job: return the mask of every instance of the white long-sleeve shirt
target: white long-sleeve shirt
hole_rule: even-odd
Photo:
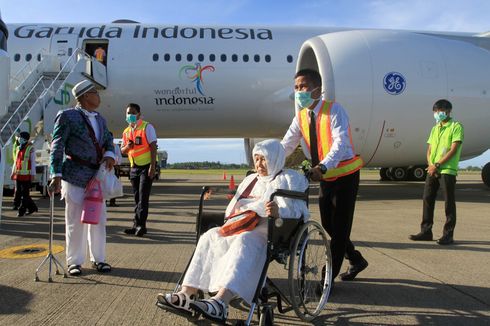
[[[330,112],[331,120],[332,145],[327,155],[319,162],[322,164],[329,170],[338,166],[339,162],[353,158],[355,154],[351,145],[349,134],[349,119],[347,114],[343,107],[338,103],[335,102],[332,107]],[[281,142],[285,149],[286,155],[287,156],[291,155],[301,141],[302,137],[301,129],[296,115]],[[316,120],[324,102],[320,100],[313,110]],[[325,136],[321,138],[325,139]]]

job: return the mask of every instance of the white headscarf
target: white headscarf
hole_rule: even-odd
[[[273,139],[269,139],[258,143],[255,146],[252,153],[254,155],[264,155],[267,165],[268,176],[258,176],[259,180],[266,181],[271,181],[276,175],[279,172],[284,168],[285,162],[285,152],[284,148],[278,140]]]

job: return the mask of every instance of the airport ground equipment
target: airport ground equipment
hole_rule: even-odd
[[[53,233],[54,215],[54,200],[55,194],[51,192],[50,197],[50,207],[49,238],[48,253],[36,270],[35,273],[35,281],[37,282],[40,280],[38,274],[41,268],[46,262],[48,265],[48,282],[53,282],[51,275],[52,275],[52,264],[56,269],[55,275],[60,275],[59,268],[63,271],[63,277],[67,279],[67,275],[65,270],[61,263],[57,259],[52,252]]]
[[[259,325],[273,325],[274,313],[274,306],[281,314],[294,310],[297,316],[304,321],[312,321],[320,314],[326,305],[330,294],[332,281],[332,260],[328,236],[320,224],[312,220],[304,221],[303,218],[297,219],[285,219],[268,217],[267,258],[246,320],[237,320],[236,325],[250,325],[253,315],[257,313]],[[196,222],[196,244],[202,234],[211,228],[222,225],[224,221],[224,207],[227,203],[230,196],[228,188],[212,187],[206,186],[202,188]],[[266,275],[273,260],[283,265],[288,272],[287,280],[279,279],[277,284]],[[308,192],[300,192],[285,190],[278,190],[271,195],[271,201],[277,196],[285,197],[308,201]],[[204,210],[204,201],[220,193],[226,193],[228,198],[214,198],[213,204],[207,204],[210,208]],[[192,255],[185,269],[177,283],[174,292],[179,290],[186,272],[192,259]],[[156,302],[158,306],[165,309],[165,306]],[[198,297],[202,298],[205,294],[199,293]],[[197,314],[190,318],[200,317]],[[230,304],[236,306],[235,301]]]

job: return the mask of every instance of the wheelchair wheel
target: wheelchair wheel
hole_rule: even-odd
[[[259,321],[259,326],[273,326],[273,322],[274,314],[272,306],[269,304],[265,304],[261,309],[261,311]]]
[[[332,275],[332,262],[329,242],[325,231],[321,225],[314,221],[308,221],[299,230],[295,236],[289,259],[289,263],[288,280],[292,306],[298,317],[304,321],[311,321],[319,315],[327,303],[330,291],[330,287]]]

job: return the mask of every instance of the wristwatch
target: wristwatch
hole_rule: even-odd
[[[326,173],[328,169],[327,168],[324,164],[319,164],[320,169],[322,174],[325,174]]]
[[[434,164],[437,169],[439,169],[441,164],[440,163],[436,163]]]

